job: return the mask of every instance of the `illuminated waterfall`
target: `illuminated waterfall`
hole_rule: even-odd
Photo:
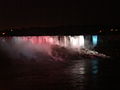
[[[32,36],[20,37],[16,38],[21,40],[22,38],[23,41],[27,41],[32,43],[33,44],[45,44],[54,45],[58,45],[66,47],[75,48],[79,49],[80,48],[84,48],[84,36],[82,35],[78,36],[60,36],[62,37],[62,41],[61,42],[58,38],[58,36]]]
[[[92,42],[94,46],[96,46],[98,42],[98,36],[97,35],[93,35],[92,38]]]

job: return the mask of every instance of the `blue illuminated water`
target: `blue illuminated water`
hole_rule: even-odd
[[[92,38],[92,42],[94,46],[96,46],[98,42],[98,36],[97,35],[93,35]]]

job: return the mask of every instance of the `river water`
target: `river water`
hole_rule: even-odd
[[[15,46],[11,45],[11,40],[12,37],[5,41],[8,44],[3,44],[4,41],[1,41],[0,50],[0,78],[0,90],[104,90],[102,89],[110,90],[108,89],[115,90],[119,90],[120,88],[120,69],[119,71],[120,65],[120,61],[119,54],[120,56],[119,40],[119,36],[113,36],[115,35],[111,36],[100,36],[99,39],[99,43],[94,49],[100,53],[104,53],[110,56],[110,58],[109,59],[91,58],[84,58],[77,60],[75,59],[63,61],[56,61],[49,57],[46,52],[42,53],[44,49],[43,50],[39,52],[38,48],[33,49],[31,46],[26,46],[19,43],[20,44],[14,44]]]

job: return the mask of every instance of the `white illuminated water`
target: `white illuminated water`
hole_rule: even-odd
[[[70,46],[74,48],[83,48],[84,46],[84,36],[81,35],[81,36],[70,37]]]

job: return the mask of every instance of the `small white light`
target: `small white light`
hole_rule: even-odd
[[[5,35],[5,32],[3,32],[2,35]]]

